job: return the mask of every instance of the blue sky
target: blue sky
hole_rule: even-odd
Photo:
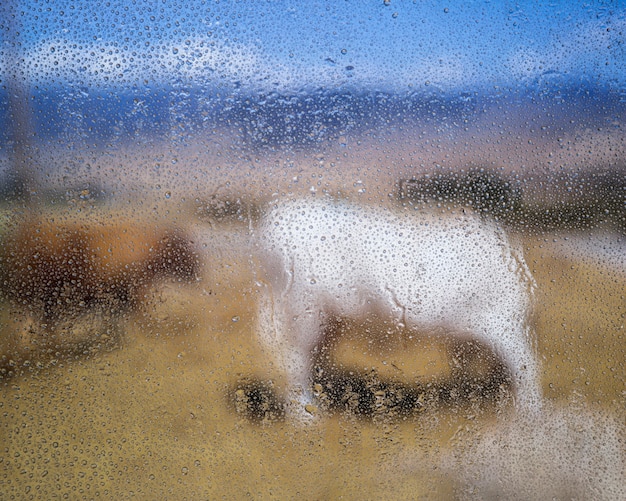
[[[423,0],[329,1],[220,1],[158,0],[117,1],[17,0],[18,26],[27,64],[27,77],[36,85],[67,83],[89,86],[138,86],[182,82],[200,86],[233,84],[254,89],[300,90],[313,88],[350,86],[406,92],[434,89],[447,91],[472,90],[497,86],[529,86],[543,79],[570,81],[583,80],[620,89],[626,94],[626,7],[618,2],[510,2],[484,1],[444,2]],[[7,55],[12,36],[7,34],[5,19],[2,44]],[[5,55],[0,72],[15,67]]]

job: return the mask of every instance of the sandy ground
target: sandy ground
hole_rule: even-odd
[[[476,345],[457,346],[420,333],[400,332],[379,319],[362,322],[338,321],[333,332],[343,335],[322,351],[323,370],[331,374],[321,391],[321,420],[307,429],[284,422],[276,396],[283,382],[254,338],[256,291],[254,268],[247,249],[248,229],[245,224],[220,225],[198,219],[193,226],[206,262],[200,282],[189,285],[163,283],[154,288],[140,309],[123,318],[118,341],[88,333],[89,342],[66,353],[40,353],[35,344],[20,352],[13,341],[24,327],[24,316],[5,304],[0,311],[4,371],[0,383],[0,499],[354,499],[496,499],[506,494],[511,499],[541,499],[528,485],[536,483],[532,464],[554,473],[540,479],[555,497],[616,499],[626,492],[623,451],[626,391],[626,354],[624,350],[625,274],[605,262],[592,262],[566,253],[554,238],[522,237],[527,260],[538,283],[534,324],[547,406],[546,416],[531,422],[520,421],[507,395],[507,383],[490,354]],[[472,389],[468,397],[455,369],[460,363]],[[385,343],[373,342],[367,332],[385,330]],[[587,480],[568,481],[570,472]]]

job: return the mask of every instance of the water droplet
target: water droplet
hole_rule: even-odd
[[[343,55],[347,54],[347,49],[343,48],[345,49],[341,49],[341,54]]]
[[[444,13],[447,13],[445,14],[449,13],[449,8],[444,8]]]
[[[181,471],[183,475],[187,475],[189,470],[187,467],[182,467]]]
[[[317,414],[318,410],[317,406],[316,406],[312,404],[308,404],[304,407],[306,412],[311,415],[314,416]]]
[[[240,318],[239,316],[233,316],[231,320],[233,321],[231,322],[237,322],[241,319]]]

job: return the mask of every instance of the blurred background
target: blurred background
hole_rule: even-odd
[[[624,203],[624,147],[622,124],[626,95],[625,81],[624,13],[615,2],[490,5],[475,1],[451,9],[436,2],[380,2],[327,4],[314,2],[236,4],[111,2],[98,6],[80,2],[40,3],[4,1],[2,33],[2,155],[0,159],[7,195],[21,183],[39,198],[88,187],[103,199],[134,191],[160,199],[167,190],[174,196],[206,196],[228,189],[267,197],[277,189],[368,190],[372,197],[385,197],[400,179],[480,168],[523,184],[522,197],[532,203],[568,205],[571,197],[593,198],[608,185],[617,193],[604,194],[613,212]]]
[[[93,498],[188,499],[216,498],[432,498],[621,498],[624,491],[623,451],[626,387],[624,335],[626,268],[626,10],[620,2],[463,2],[379,0],[370,2],[84,1],[3,0],[0,10],[0,255],[0,413],[0,497],[11,499]],[[329,338],[342,337],[323,349],[326,416],[321,425],[305,431],[285,423],[276,393],[282,382],[259,347],[254,332],[258,279],[250,231],[269,202],[298,195],[352,199],[358,203],[422,209],[448,215],[472,209],[506,229],[521,246],[538,285],[533,325],[549,412],[536,427],[515,421],[506,397],[507,376],[485,347],[441,341],[426,333],[407,346],[407,333],[383,319],[338,319],[329,329]],[[181,266],[169,267],[154,257],[174,241]],[[370,331],[386,333],[387,344],[367,341]],[[511,482],[503,486],[488,476],[492,471]]]

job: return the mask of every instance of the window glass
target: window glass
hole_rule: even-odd
[[[299,2],[4,0],[0,9],[0,493],[1,499],[267,499],[625,499],[626,162],[626,11],[620,2],[482,2],[386,1]]]

